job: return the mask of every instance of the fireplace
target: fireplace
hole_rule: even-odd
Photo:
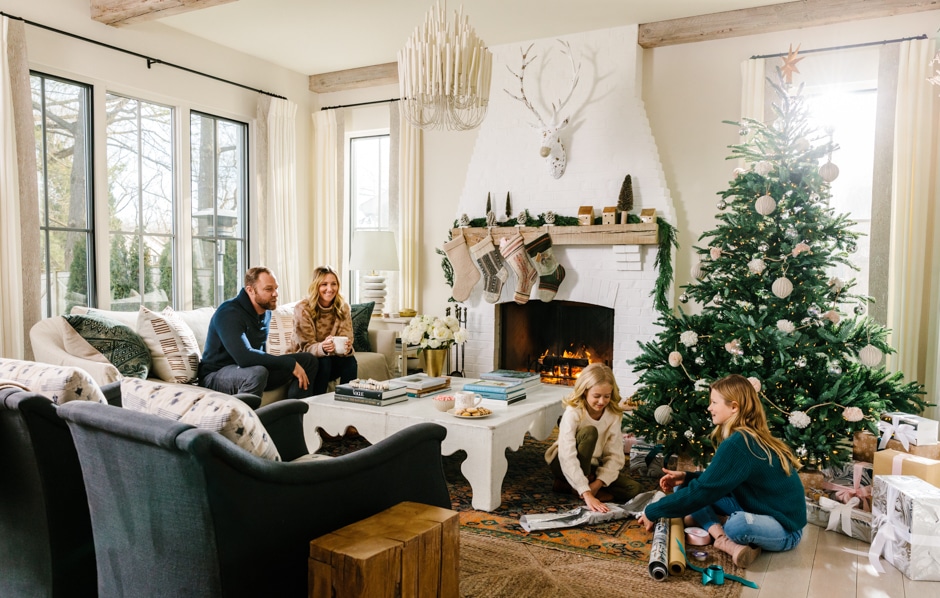
[[[537,372],[541,374],[542,382],[563,385],[573,385],[580,371],[590,363],[600,362],[611,366],[613,353],[614,309],[580,302],[558,300],[549,302],[533,301],[521,305],[513,302],[502,303],[497,311],[498,351],[498,368]]]

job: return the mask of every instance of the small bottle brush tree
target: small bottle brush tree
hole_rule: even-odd
[[[733,123],[751,140],[732,147],[732,158],[744,158],[748,168],[739,169],[718,202],[718,227],[702,235],[708,246],[694,248],[700,259],[692,268],[693,281],[680,296],[680,303],[695,301],[703,305],[700,315],[662,311],[658,323],[662,328],[655,341],[641,345],[642,354],[631,362],[639,376],[635,413],[625,417],[625,428],[649,440],[663,443],[668,454],[689,454],[698,464],[707,460],[713,450],[706,437],[714,427],[706,410],[709,403],[709,383],[734,372],[746,376],[759,391],[772,433],[787,442],[807,466],[841,465],[851,458],[851,435],[864,428],[877,433],[877,422],[882,411],[920,412],[924,406],[922,386],[880,366],[882,354],[894,351],[886,344],[887,330],[864,315],[867,298],[851,293],[855,281],[842,281],[826,274],[831,267],[841,263],[857,269],[851,262],[858,234],[850,230],[851,220],[829,208],[831,169],[820,169],[819,161],[836,149],[831,140],[810,129],[802,97],[781,83],[772,84],[778,96],[772,127],[751,119]]]

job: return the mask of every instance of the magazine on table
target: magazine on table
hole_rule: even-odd
[[[540,383],[541,375],[537,372],[502,369],[498,369],[484,373],[480,375],[481,379],[523,383],[528,387]]]
[[[385,406],[401,402],[408,401],[408,395],[402,395],[385,399],[380,399],[358,396],[334,393],[334,400],[336,401],[378,406]]]
[[[481,379],[466,383],[462,386],[464,391],[504,395],[504,397],[526,392],[526,386],[517,382],[511,382]]]
[[[419,373],[392,379],[391,382],[405,385],[408,389],[424,391],[439,388],[444,388],[450,385],[450,377],[433,377],[423,373]]]
[[[376,388],[365,385],[357,385],[353,383],[338,384],[335,389],[334,396],[349,396],[383,400],[407,395],[408,389],[403,385],[391,383],[387,384],[388,388]]]

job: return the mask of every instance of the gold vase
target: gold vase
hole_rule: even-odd
[[[448,349],[442,348],[433,349],[429,348],[423,350],[425,365],[425,372],[428,376],[437,377],[442,375],[446,356]]]

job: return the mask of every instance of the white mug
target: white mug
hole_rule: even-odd
[[[457,392],[455,395],[455,410],[468,409],[478,406],[481,402],[483,398],[479,395],[471,392]]]
[[[334,350],[335,354],[340,355],[345,355],[347,351],[348,337],[342,336],[333,336]]]

